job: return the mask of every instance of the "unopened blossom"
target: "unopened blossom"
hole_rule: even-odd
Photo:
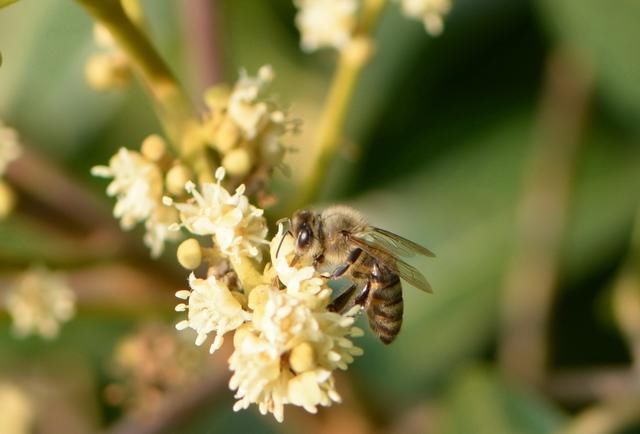
[[[340,49],[346,46],[351,39],[356,23],[359,4],[358,0],[293,0],[299,10],[296,16],[296,24],[301,34],[301,47],[307,51],[313,51],[325,47],[331,47]]]
[[[25,273],[17,279],[16,283],[8,290],[5,301],[6,308],[12,319],[13,331],[20,337],[33,334],[37,334],[45,338],[53,338],[57,336],[62,323],[71,319],[75,312],[75,294],[69,286],[66,280],[61,274],[51,272],[43,268],[36,268]]]
[[[18,134],[15,130],[7,126],[0,121],[0,177],[3,176],[6,171],[7,166],[13,161],[19,157],[21,150]]]
[[[210,347],[211,354],[222,346],[224,334],[237,328],[250,318],[250,314],[244,311],[242,305],[225,284],[214,276],[210,276],[206,279],[199,279],[192,273],[189,278],[189,285],[192,290],[183,290],[176,293],[177,297],[188,302],[176,305],[176,312],[188,311],[188,317],[175,326],[180,330],[190,328],[196,331],[197,335],[195,343],[199,346],[203,344],[210,333],[215,333],[215,338]]]
[[[235,261],[243,257],[257,258],[259,261],[262,256],[260,246],[267,243],[265,239],[268,231],[265,219],[263,215],[263,210],[252,205],[244,194],[245,189],[244,184],[237,188],[234,194],[230,194],[221,184],[224,174],[224,169],[220,168],[216,171],[217,183],[204,183],[199,191],[193,183],[188,183],[186,187],[188,193],[192,195],[192,199],[185,203],[174,203],[180,214],[181,225],[195,235],[212,235],[216,248],[224,255]],[[173,202],[166,200],[167,204]]]
[[[116,204],[114,208],[114,216],[120,219],[122,228],[126,230],[131,229],[136,223],[141,222],[149,218],[154,210],[161,202],[163,187],[163,178],[159,167],[154,163],[147,160],[140,153],[122,148],[110,159],[109,166],[94,166],[90,172],[95,176],[113,179],[107,188],[107,195],[116,197]]]
[[[26,392],[16,385],[8,382],[2,382],[0,385],[0,433],[7,434],[28,434],[32,432],[35,416],[33,405]]]
[[[435,36],[442,32],[444,25],[444,16],[451,10],[451,0],[400,0],[403,12],[408,16],[422,21],[428,33]]]

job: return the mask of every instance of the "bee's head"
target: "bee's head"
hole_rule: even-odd
[[[296,256],[302,259],[308,260],[318,256],[322,249],[321,241],[323,234],[320,225],[320,218],[319,214],[309,210],[300,210],[295,213],[291,222],[291,231],[295,240],[295,246]]]

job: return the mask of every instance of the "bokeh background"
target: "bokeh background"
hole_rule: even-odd
[[[35,263],[66,272],[79,298],[78,314],[54,341],[14,338],[7,314],[0,315],[0,378],[26,389],[36,408],[36,433],[145,432],[208,433],[382,432],[403,433],[549,433],[573,429],[581,433],[640,433],[640,390],[634,368],[640,317],[640,289],[634,281],[620,289],[623,276],[634,275],[633,231],[640,181],[640,3],[633,0],[456,0],[441,37],[430,37],[419,22],[404,17],[394,3],[387,7],[376,35],[378,45],[374,60],[365,71],[350,108],[344,141],[323,187],[322,202],[353,204],[373,223],[421,243],[437,253],[437,258],[414,261],[436,288],[432,296],[407,287],[404,328],[396,342],[385,348],[369,333],[359,341],[366,351],[337,382],[345,402],[312,416],[288,407],[282,425],[252,409],[233,414],[224,353],[213,356],[221,361],[192,368],[206,371],[206,380],[162,398],[160,424],[153,425],[155,414],[131,415],[116,399],[121,390],[109,387],[123,382],[112,360],[123,340],[148,323],[172,325],[176,320],[173,292],[186,284],[186,272],[177,266],[171,248],[157,263],[150,260],[138,231],[122,235],[111,215],[112,202],[104,196],[105,181],[90,177],[89,168],[105,162],[120,146],[135,148],[147,134],[161,131],[142,88],[136,82],[121,92],[96,93],[84,81],[84,64],[94,49],[91,20],[74,1],[22,0],[0,12],[0,118],[19,131],[28,150],[8,174],[20,200],[14,213],[0,224],[0,263],[3,285]],[[155,45],[197,101],[204,88],[221,81],[234,82],[241,67],[253,73],[263,64],[271,64],[277,73],[273,91],[303,123],[302,133],[290,141],[299,149],[291,155],[292,177],[278,176],[274,189],[284,199],[291,197],[310,157],[310,146],[336,60],[332,50],[307,55],[300,50],[292,2],[285,0],[144,0],[147,23]],[[142,371],[154,362],[141,356]]]

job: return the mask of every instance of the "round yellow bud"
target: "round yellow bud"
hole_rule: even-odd
[[[4,219],[13,210],[15,203],[15,197],[13,192],[7,183],[3,181],[0,181],[0,219]]]
[[[316,365],[314,350],[312,346],[306,341],[295,346],[291,351],[289,360],[291,368],[298,374],[314,369]]]
[[[252,165],[252,159],[248,150],[244,148],[240,148],[229,151],[222,160],[222,165],[230,176],[236,176],[241,177],[248,174]]]
[[[156,134],[151,134],[144,139],[141,146],[141,152],[144,156],[146,158],[151,161],[156,162],[160,161],[164,156],[166,152],[167,146],[166,142],[163,138]]]
[[[241,133],[239,127],[230,118],[226,117],[221,124],[216,132],[214,145],[222,154],[226,153],[236,146],[240,138]]]
[[[167,172],[165,180],[166,188],[169,193],[177,196],[185,193],[185,186],[187,182],[191,181],[193,175],[190,169],[182,164],[179,164],[174,166]]]
[[[97,90],[105,90],[115,88],[121,88],[127,85],[130,77],[130,70],[129,65],[125,57],[121,55],[112,53],[94,54],[88,61],[85,68],[85,75],[88,82],[91,86]]]
[[[202,255],[201,248],[197,240],[193,238],[189,238],[180,244],[177,250],[177,259],[181,266],[188,270],[192,270],[198,267],[201,263],[202,259]]]

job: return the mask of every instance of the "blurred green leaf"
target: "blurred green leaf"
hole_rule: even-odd
[[[486,127],[461,143],[454,142],[446,156],[429,163],[429,172],[412,176],[358,199],[355,205],[374,223],[424,244],[437,254],[436,258],[415,263],[430,280],[434,288],[434,295],[426,295],[408,287],[405,291],[405,310],[403,330],[391,347],[386,347],[370,338],[366,343],[366,362],[356,365],[369,383],[392,394],[399,406],[416,395],[429,395],[438,391],[433,387],[449,380],[453,367],[486,347],[496,331],[501,288],[515,233],[515,214],[522,183],[522,170],[532,142],[533,121],[530,112],[503,117],[497,125]],[[618,234],[628,231],[637,201],[634,196],[640,177],[640,156],[635,148],[621,144],[619,139],[594,129],[588,131],[580,155],[567,237],[565,262],[569,278],[583,275],[618,248]],[[403,375],[381,375],[391,367]]]
[[[462,372],[449,390],[445,406],[444,434],[546,434],[556,431],[561,425],[564,419],[561,413],[549,404],[536,397],[509,387],[494,373],[490,370],[482,368],[471,368]]]
[[[0,262],[7,264],[29,265],[35,263],[42,262],[52,266],[61,266],[84,263],[92,259],[87,251],[78,248],[79,243],[60,233],[53,231],[47,226],[21,216],[14,215],[0,223]]]
[[[613,2],[604,0],[538,0],[543,18],[562,44],[576,49],[590,62],[595,63],[597,73],[605,98],[612,103],[622,117],[629,117],[636,122],[640,117],[640,58],[637,54],[637,45],[640,40],[640,2],[633,0],[618,0]]]

